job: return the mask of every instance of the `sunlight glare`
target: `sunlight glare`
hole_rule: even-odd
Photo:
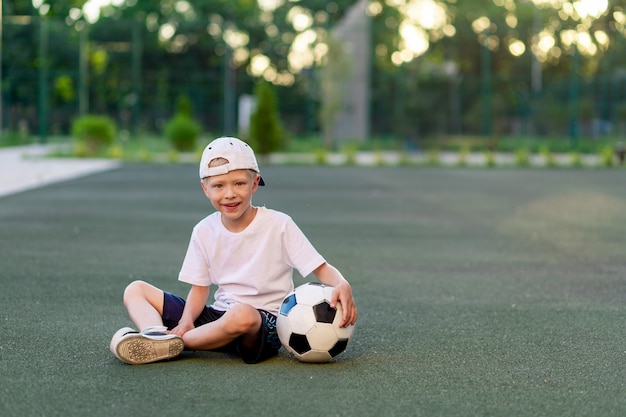
[[[100,17],[100,12],[101,8],[107,6],[111,5],[116,6],[120,6],[124,4],[125,0],[88,0],[83,6],[82,10],[86,20],[91,23],[95,23]]]
[[[284,0],[257,0],[258,5],[261,10],[269,12],[273,12],[276,9],[284,4]]]
[[[262,54],[259,54],[252,57],[250,64],[250,71],[253,76],[258,77],[262,75],[270,66],[270,59],[266,56]]]
[[[518,57],[524,54],[526,48],[524,43],[518,39],[512,39],[509,44],[508,49],[509,47],[509,51],[513,56]]]
[[[587,18],[591,18],[596,19],[603,15],[606,11],[608,7],[608,0],[580,0],[573,2],[573,6],[578,15],[583,19]]]

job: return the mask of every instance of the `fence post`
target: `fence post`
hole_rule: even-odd
[[[133,100],[131,110],[131,131],[135,136],[138,132],[138,128],[137,128],[140,111],[140,100],[142,88],[142,79],[141,75],[142,61],[142,46],[141,23],[137,18],[132,21],[132,60],[131,64],[132,68],[132,94]]]
[[[577,146],[579,131],[578,121],[579,113],[579,103],[580,89],[578,73],[579,71],[579,55],[576,43],[574,46],[574,50],[571,62],[570,70],[569,115],[569,127],[570,145],[574,150]]]
[[[235,87],[235,72],[231,65],[232,51],[229,45],[225,41],[224,67],[224,71],[223,75],[224,79],[223,88],[224,86],[223,119],[223,133],[227,135],[231,135],[235,134],[235,94],[236,96]]]
[[[492,97],[491,84],[492,80],[491,73],[491,52],[486,45],[482,45],[481,50],[481,71],[482,75],[481,90],[482,115],[483,135],[489,138],[492,134]]]
[[[85,24],[77,28],[79,31],[79,115],[83,116],[87,114],[89,110],[88,79],[88,34],[89,26]]]
[[[47,142],[49,109],[48,106],[49,101],[48,82],[48,30],[47,19],[41,18],[39,21],[39,72],[39,140],[41,144]]]

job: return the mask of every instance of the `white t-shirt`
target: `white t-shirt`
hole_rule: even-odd
[[[215,296],[214,308],[224,311],[235,303],[244,303],[276,314],[284,298],[294,287],[292,276],[294,267],[304,278],[325,262],[325,261],[290,217],[283,213],[263,207],[259,207],[255,217],[245,230],[236,234],[223,227],[220,212],[215,212],[205,218],[194,227],[188,249],[179,276],[179,280],[193,285],[206,286],[213,284],[218,286]]]

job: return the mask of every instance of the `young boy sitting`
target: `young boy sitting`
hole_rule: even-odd
[[[125,327],[116,332],[110,343],[111,352],[122,361],[131,364],[143,364],[176,357],[184,350],[217,350],[238,353],[246,363],[256,363],[276,354],[281,345],[276,332],[276,316],[284,297],[295,288],[291,275],[295,267],[303,277],[313,273],[320,282],[334,287],[331,307],[340,302],[343,308],[342,328],[355,324],[358,316],[350,285],[340,272],[320,255],[289,216],[277,211],[252,205],[252,195],[264,184],[253,150],[241,140],[230,137],[221,137],[208,144],[202,155],[199,171],[202,189],[216,211],[199,222],[194,228],[178,279],[192,285],[186,300],[141,281],[133,281],[124,291],[124,303],[131,319],[140,331]],[[217,285],[213,305],[207,306],[210,284]]]

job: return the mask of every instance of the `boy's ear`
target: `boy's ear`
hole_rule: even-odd
[[[256,173],[253,186],[253,192],[257,192],[255,191],[258,190],[259,185],[261,177],[258,173],[257,175]]]
[[[208,197],[208,189],[206,185],[204,180],[202,180],[200,181],[202,189],[205,195]]]

